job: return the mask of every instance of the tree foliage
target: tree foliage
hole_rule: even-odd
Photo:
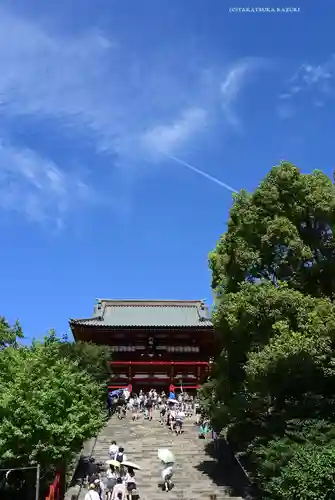
[[[111,352],[110,347],[103,345],[99,345],[88,342],[60,342],[59,347],[61,355],[74,362],[78,363],[79,368],[83,370],[99,383],[106,385],[111,376],[110,364],[111,358]]]
[[[210,264],[213,274],[213,287],[222,291],[237,291],[243,281],[267,280],[275,284],[283,280],[293,288],[314,296],[333,296],[335,283],[334,239],[333,230],[335,223],[335,194],[334,187],[330,179],[320,171],[315,171],[311,174],[301,174],[297,168],[286,162],[282,162],[280,166],[274,167],[252,194],[243,191],[236,196],[230,215],[227,232],[221,238],[216,249],[210,256]]]
[[[90,376],[79,368],[77,363],[59,357],[58,345],[35,343],[31,348],[7,349],[1,356],[0,429],[0,459],[1,463],[18,464],[40,463],[46,468],[69,459],[74,452],[79,452],[83,442],[96,434],[103,424],[103,415],[100,400],[100,388]]]
[[[0,316],[0,351],[6,347],[10,346],[14,347],[18,346],[19,339],[23,339],[23,335],[21,327],[18,321],[12,327],[4,317]]]
[[[228,438],[237,451],[247,456],[252,473],[269,499],[322,498],[320,487],[334,489],[335,483],[329,476],[335,455],[321,443],[321,436],[325,431],[334,432],[335,389],[335,306],[333,302],[335,288],[335,251],[333,231],[335,220],[335,189],[330,179],[320,171],[304,175],[294,166],[284,162],[280,166],[274,167],[253,193],[242,192],[236,196],[230,215],[227,230],[210,256],[214,290],[217,298],[213,321],[221,343],[221,354],[215,362],[212,380],[203,387],[203,403],[213,418],[226,429]],[[309,476],[313,484],[310,489],[310,496],[305,496]],[[308,440],[301,438],[308,427]]]

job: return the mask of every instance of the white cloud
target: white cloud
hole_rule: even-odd
[[[191,73],[181,71],[180,57],[174,50],[170,60],[165,58],[139,60],[122,47],[100,33],[92,32],[76,37],[63,37],[49,33],[36,23],[15,17],[11,12],[0,9],[0,105],[3,118],[17,119],[21,117],[53,120],[64,135],[68,135],[69,128],[79,137],[89,135],[96,147],[97,152],[111,153],[114,164],[125,166],[134,164],[143,155],[150,153],[152,160],[155,153],[178,154],[208,127],[220,103],[228,124],[238,125],[234,109],[238,97],[250,75],[265,62],[258,59],[246,59],[231,67],[222,80],[222,71],[201,70]],[[54,216],[60,220],[71,205],[72,192],[81,196],[87,187],[70,172],[38,152],[16,147],[10,130],[4,130],[4,136],[11,139],[11,145],[2,146],[0,154],[1,206],[15,208],[15,197],[20,197],[21,201],[18,207],[30,217],[37,219]]]
[[[226,118],[231,125],[237,128],[240,128],[240,121],[236,114],[234,107],[239,96],[244,87],[250,82],[250,80],[255,74],[259,70],[269,66],[270,64],[269,60],[258,58],[245,58],[235,64],[230,68],[221,84],[222,105]]]
[[[209,124],[210,118],[208,110],[200,107],[191,107],[186,109],[174,120],[170,123],[157,125],[147,131],[142,138],[142,143],[145,149],[153,154],[161,152],[166,155],[174,155],[179,153],[180,148],[184,147],[190,139],[194,139],[197,134],[205,129]],[[267,60],[258,58],[246,58],[236,63],[229,68],[219,86],[220,93],[218,102],[220,102],[223,112],[223,117],[229,124],[238,129],[241,123],[235,112],[235,105],[241,93],[252,77],[257,71],[266,67],[269,63]]]
[[[178,154],[180,148],[184,146],[191,138],[194,139],[195,134],[203,130],[206,125],[207,114],[205,110],[200,108],[191,108],[184,111],[178,119],[174,121],[169,125],[157,125],[143,134],[142,143],[145,150],[154,155],[162,153],[166,155],[173,155]]]
[[[108,91],[108,83],[105,79],[103,62],[111,47],[111,43],[100,35],[93,34],[78,38],[61,39],[50,36],[36,25],[16,18],[1,10],[0,15],[0,94],[3,111],[11,115],[36,115],[60,118],[65,118],[73,123],[86,125],[98,133],[108,134],[108,111],[104,105],[110,91],[104,95],[101,91]]]
[[[335,81],[335,56],[333,56],[321,64],[311,65],[313,64],[302,64],[289,80],[286,83],[285,91],[279,95],[279,101],[292,101],[299,96],[308,93],[311,97],[311,101],[314,106],[319,107],[324,106],[326,99],[331,95],[333,95],[335,89],[334,85]],[[278,107],[280,115],[286,118],[285,113],[281,112],[287,105],[282,106],[280,103]],[[295,114],[293,111],[291,115]]]
[[[18,149],[7,143],[2,142],[0,146],[0,207],[22,213],[32,220],[40,222],[55,222],[59,227],[62,223],[64,216],[70,207],[81,201],[90,199],[90,188],[81,180],[66,173],[51,161],[40,156],[28,149]]]
[[[201,71],[192,84],[187,77],[171,71],[171,64],[160,65],[155,61],[151,67],[144,61],[135,60],[126,50],[99,34],[94,33],[79,37],[61,38],[49,35],[36,24],[15,18],[6,12],[0,10],[0,100],[3,112],[11,116],[36,116],[56,119],[74,127],[78,131],[89,132],[97,144],[97,150],[115,153],[122,157],[131,156],[135,146],[141,146],[143,130],[154,130],[161,120],[174,121],[171,117],[180,115],[182,109],[186,109],[180,125],[185,135],[189,120],[195,119],[194,131],[202,119],[200,105],[193,102],[205,100],[199,87],[203,83]],[[174,133],[161,129],[159,133],[172,143],[177,144],[178,126],[176,121]]]
[[[314,66],[309,64],[304,64],[300,66],[300,67],[290,81],[293,82],[293,86],[291,88],[292,93],[296,93],[305,89],[312,86],[317,86],[334,77],[335,63],[335,59],[333,56],[331,59],[319,65]]]

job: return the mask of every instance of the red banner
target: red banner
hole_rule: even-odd
[[[49,486],[49,490],[48,495],[46,498],[46,500],[60,500],[60,475],[61,474],[57,473],[54,482]]]

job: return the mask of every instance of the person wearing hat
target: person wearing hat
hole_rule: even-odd
[[[100,496],[96,489],[96,485],[93,483],[89,485],[89,490],[86,494],[84,500],[100,500]]]
[[[101,500],[103,499],[105,487],[103,482],[101,480],[99,476],[94,482],[95,486]]]

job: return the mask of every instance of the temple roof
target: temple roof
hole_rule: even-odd
[[[97,304],[95,305],[93,317],[85,319],[70,319],[70,325],[105,327],[167,327],[211,327],[210,314],[209,310],[203,301],[199,300],[123,300],[97,299]]]

